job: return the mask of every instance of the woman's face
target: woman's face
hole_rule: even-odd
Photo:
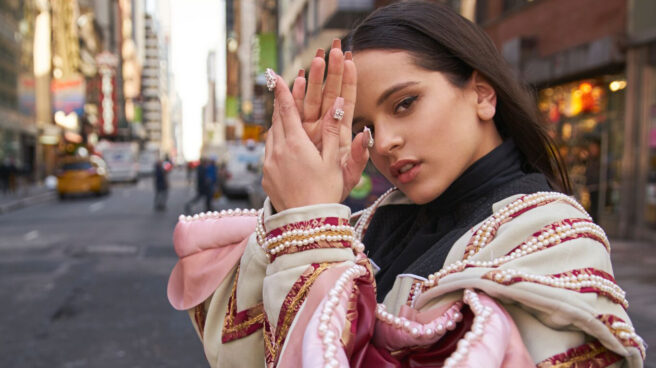
[[[358,73],[357,97],[353,125],[355,133],[367,126],[371,129],[375,140],[374,147],[370,149],[370,156],[374,164],[381,173],[415,203],[424,204],[438,197],[473,163],[500,144],[501,140],[492,120],[496,98],[492,87],[475,74],[461,89],[453,86],[442,73],[423,69],[416,65],[410,54],[404,51],[369,50],[356,53],[354,57]]]

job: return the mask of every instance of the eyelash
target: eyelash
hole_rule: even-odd
[[[418,98],[420,96],[414,96],[405,98],[397,104],[394,108],[394,113],[397,114],[407,111]],[[354,132],[353,136],[354,138],[357,133],[359,133],[363,131],[365,126],[361,128]],[[407,105],[404,111],[398,112],[399,108],[406,103]],[[375,130],[375,129],[373,125],[367,125],[371,131],[373,135]]]
[[[417,99],[419,97],[417,95],[405,98],[394,107],[394,113],[401,113],[407,111]],[[400,112],[399,109],[401,106],[402,108],[405,103],[408,106],[404,107],[405,110]]]

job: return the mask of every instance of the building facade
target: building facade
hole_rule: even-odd
[[[650,141],[654,116],[653,58],[655,27],[653,16],[656,12],[652,1],[609,0],[601,2],[590,0],[569,1],[565,0],[492,0],[476,2],[475,20],[490,36],[515,72],[535,90],[538,103],[549,131],[565,161],[576,197],[611,236],[634,238],[654,238],[656,223],[656,164],[650,163],[656,144]]]

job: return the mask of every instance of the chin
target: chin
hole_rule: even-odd
[[[399,188],[412,202],[418,205],[422,205],[431,202],[442,194],[443,190],[428,190],[420,188]]]

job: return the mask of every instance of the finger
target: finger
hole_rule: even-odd
[[[276,87],[274,91],[275,95],[275,99],[278,104],[278,114],[281,124],[279,124],[285,137],[295,137],[306,136],[301,124],[301,120],[293,97],[287,85],[281,77],[276,75],[277,80]],[[276,144],[278,144],[278,136],[275,136]]]
[[[352,134],[352,126],[357,90],[357,72],[356,67],[352,59],[352,55],[349,50],[345,55],[343,78],[342,79],[341,95],[344,99],[344,117],[341,122],[342,124],[340,145],[346,147],[351,144]]]
[[[338,109],[343,109],[344,101],[342,97],[337,97],[332,108],[324,115],[322,126],[322,158],[326,161],[332,161],[339,162],[340,121],[334,118],[335,112]]]
[[[342,78],[344,66],[344,57],[341,48],[341,40],[335,39],[332,45],[329,56],[328,69],[325,86],[323,92],[321,114],[322,114],[331,109],[335,98],[339,96],[341,92]]]
[[[281,119],[280,112],[280,108],[278,99],[276,98],[274,101],[274,110],[272,116],[272,125],[269,131],[272,136],[272,139],[275,144],[284,144],[284,132]],[[276,146],[272,144],[272,146],[271,154]]]
[[[298,112],[302,119],[303,115],[303,107],[305,96],[306,79],[305,78],[305,69],[300,69],[298,73],[297,77],[294,81],[292,89],[292,94],[294,98]]]
[[[363,132],[357,134],[351,145],[350,154],[345,164],[345,182],[348,188],[351,188],[355,186],[359,180],[362,173],[366,166],[369,156],[368,150],[365,143],[366,138]]]
[[[304,103],[304,121],[315,121],[319,119],[321,110],[322,93],[323,81],[325,69],[325,51],[322,49],[318,49],[315,58],[312,60],[308,77],[306,97]]]
[[[273,151],[274,142],[273,139],[273,134],[272,129],[270,129],[266,132],[265,149],[265,156],[264,160],[266,161],[270,159]],[[275,113],[275,106],[274,108],[274,115]]]

